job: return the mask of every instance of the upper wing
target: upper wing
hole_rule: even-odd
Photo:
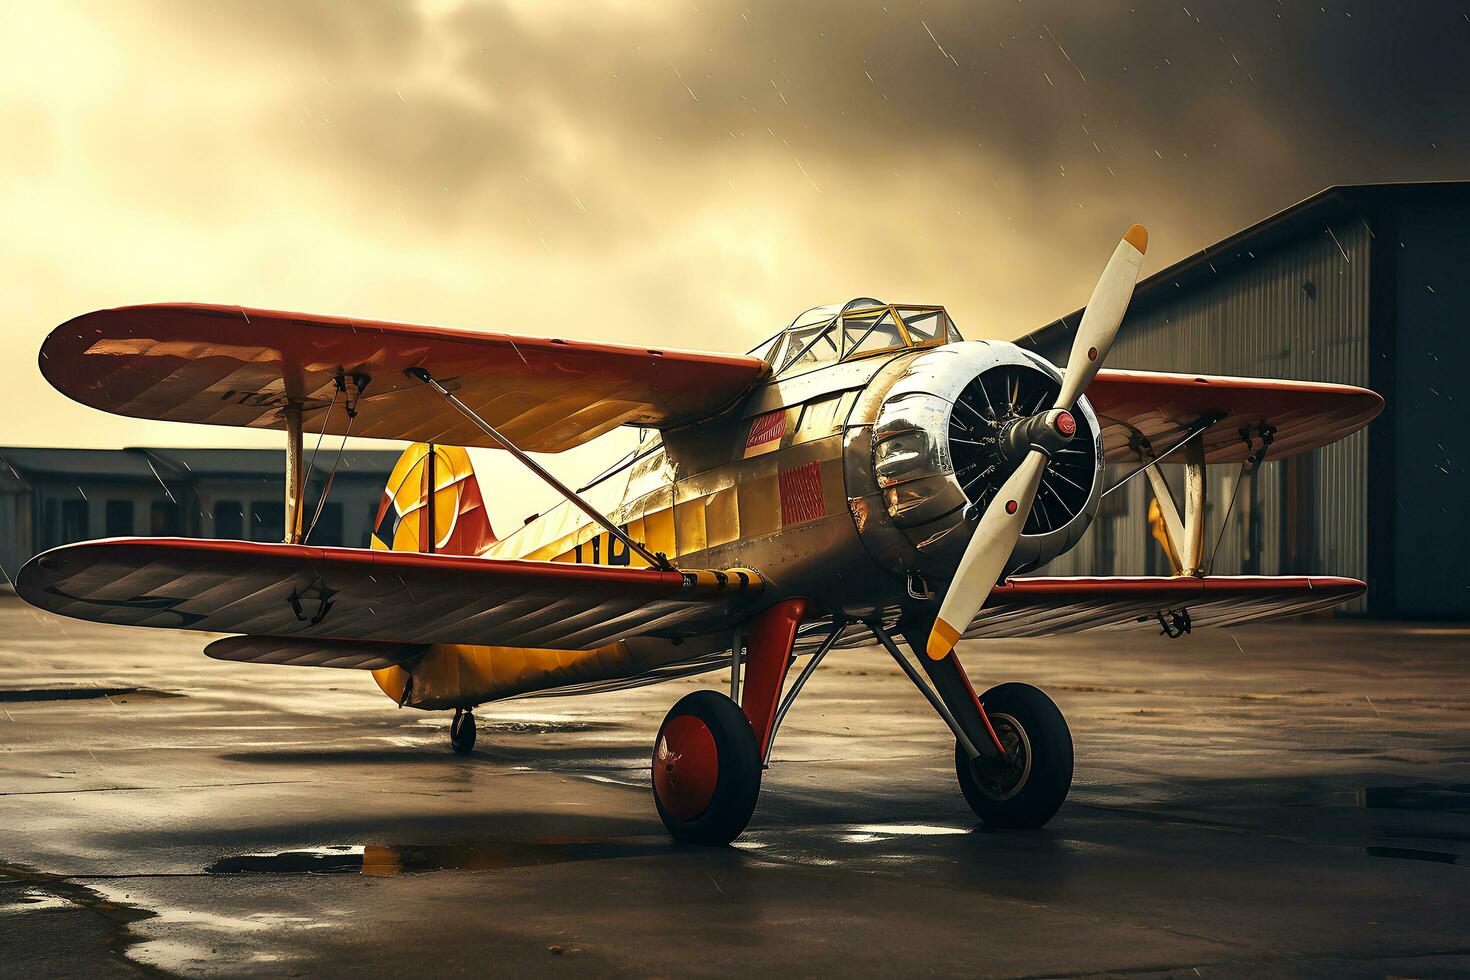
[[[1361,580],[1333,577],[1218,576],[1201,578],[1177,577],[1015,578],[995,588],[965,634],[965,638],[1044,635],[1091,630],[1160,629],[1159,614],[1187,610],[1193,626],[1226,626],[1299,615],[1356,598],[1367,589]]]
[[[281,409],[289,400],[303,403],[307,429],[320,429],[340,376],[368,378],[351,430],[353,435],[495,448],[497,444],[419,381],[404,376],[405,368],[425,368],[525,451],[556,452],[578,445],[625,423],[666,427],[693,421],[726,410],[769,369],[758,358],[558,340],[230,307],[194,305],[153,305],[104,310],[80,316],[54,329],[41,348],[40,368],[52,386],[81,403],[116,414],[152,419],[284,429]],[[324,430],[342,435],[349,420],[339,404]]]
[[[1256,448],[1260,445],[1256,432],[1263,422],[1277,429],[1267,458],[1275,459],[1303,452],[1336,441],[1367,424],[1383,409],[1383,399],[1371,390],[1352,386],[1312,382],[1170,374],[1138,371],[1100,370],[1086,395],[1099,419],[1108,463],[1137,463],[1139,457],[1130,445],[1134,434],[1143,434],[1159,453],[1165,451],[1199,419],[1219,414],[1224,416],[1202,434],[1208,463],[1241,462],[1253,452],[1239,431],[1249,427]]]
[[[402,645],[450,643],[584,650],[636,635],[686,636],[707,633],[730,622],[733,614],[756,598],[761,582],[751,574],[731,575],[413,553],[197,539],[118,538],[63,546],[31,559],[16,578],[17,594],[32,604],[55,613],[97,622],[267,636],[374,641]]]

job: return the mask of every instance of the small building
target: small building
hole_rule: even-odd
[[[0,565],[10,577],[34,554],[75,541],[114,536],[177,536],[268,541],[282,541],[284,521],[284,454],[279,450],[134,448],[107,450],[0,446]],[[387,478],[400,452],[396,450],[352,450],[343,452],[332,477],[336,452],[323,450],[306,479],[306,519],[309,523],[330,475],[332,487],[308,542],[319,545],[369,547],[369,535]]]
[[[1451,618],[1470,616],[1470,584],[1464,554],[1470,539],[1470,440],[1463,411],[1470,403],[1463,367],[1470,356],[1470,182],[1334,186],[1156,273],[1139,284],[1107,367],[1337,382],[1370,387],[1386,399],[1386,410],[1364,431],[1312,453],[1273,463],[1243,478],[1231,504],[1238,467],[1211,467],[1208,488],[1211,542],[1219,535],[1212,573],[1339,574],[1366,579],[1370,591],[1349,610],[1380,616]],[[1168,574],[1167,558],[1149,533],[1147,480],[1139,477],[1106,498],[1094,527],[1078,548],[1048,565],[1044,574]],[[1082,311],[1076,311],[1018,341],[1058,364],[1065,363]]]

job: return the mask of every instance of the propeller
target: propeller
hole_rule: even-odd
[[[1054,409],[1015,424],[1031,446],[1024,459],[998,490],[979,521],[942,603],[926,645],[927,656],[936,661],[947,657],[1000,578],[1024,528],[1051,451],[1065,444],[1077,430],[1070,411],[1097,373],[1113,343],[1129,303],[1147,247],[1147,230],[1136,223],[1124,235],[1106,266],[1090,298],[1077,331]]]

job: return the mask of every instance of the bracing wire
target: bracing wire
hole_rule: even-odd
[[[341,389],[336,389],[333,393],[332,399],[324,416],[323,422],[311,456],[306,468],[305,478],[309,480],[311,475],[314,471],[315,460],[320,449],[326,429]]]
[[[1248,467],[1248,461],[1243,461],[1237,475],[1226,510],[1221,520],[1219,531],[1210,552],[1208,564],[1205,571],[1207,576],[1212,572],[1217,552],[1225,533],[1241,483]]]
[[[348,417],[348,422],[328,476],[311,521],[303,537],[303,543],[308,542],[310,536],[323,512],[327,499],[345,448],[355,416],[354,413]]]

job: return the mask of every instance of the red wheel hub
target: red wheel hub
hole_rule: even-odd
[[[718,777],[718,753],[714,738],[708,726],[699,718],[692,715],[680,715],[665,726],[655,748],[652,767],[654,788],[666,811],[679,820],[694,820],[704,813],[713,797]]]

